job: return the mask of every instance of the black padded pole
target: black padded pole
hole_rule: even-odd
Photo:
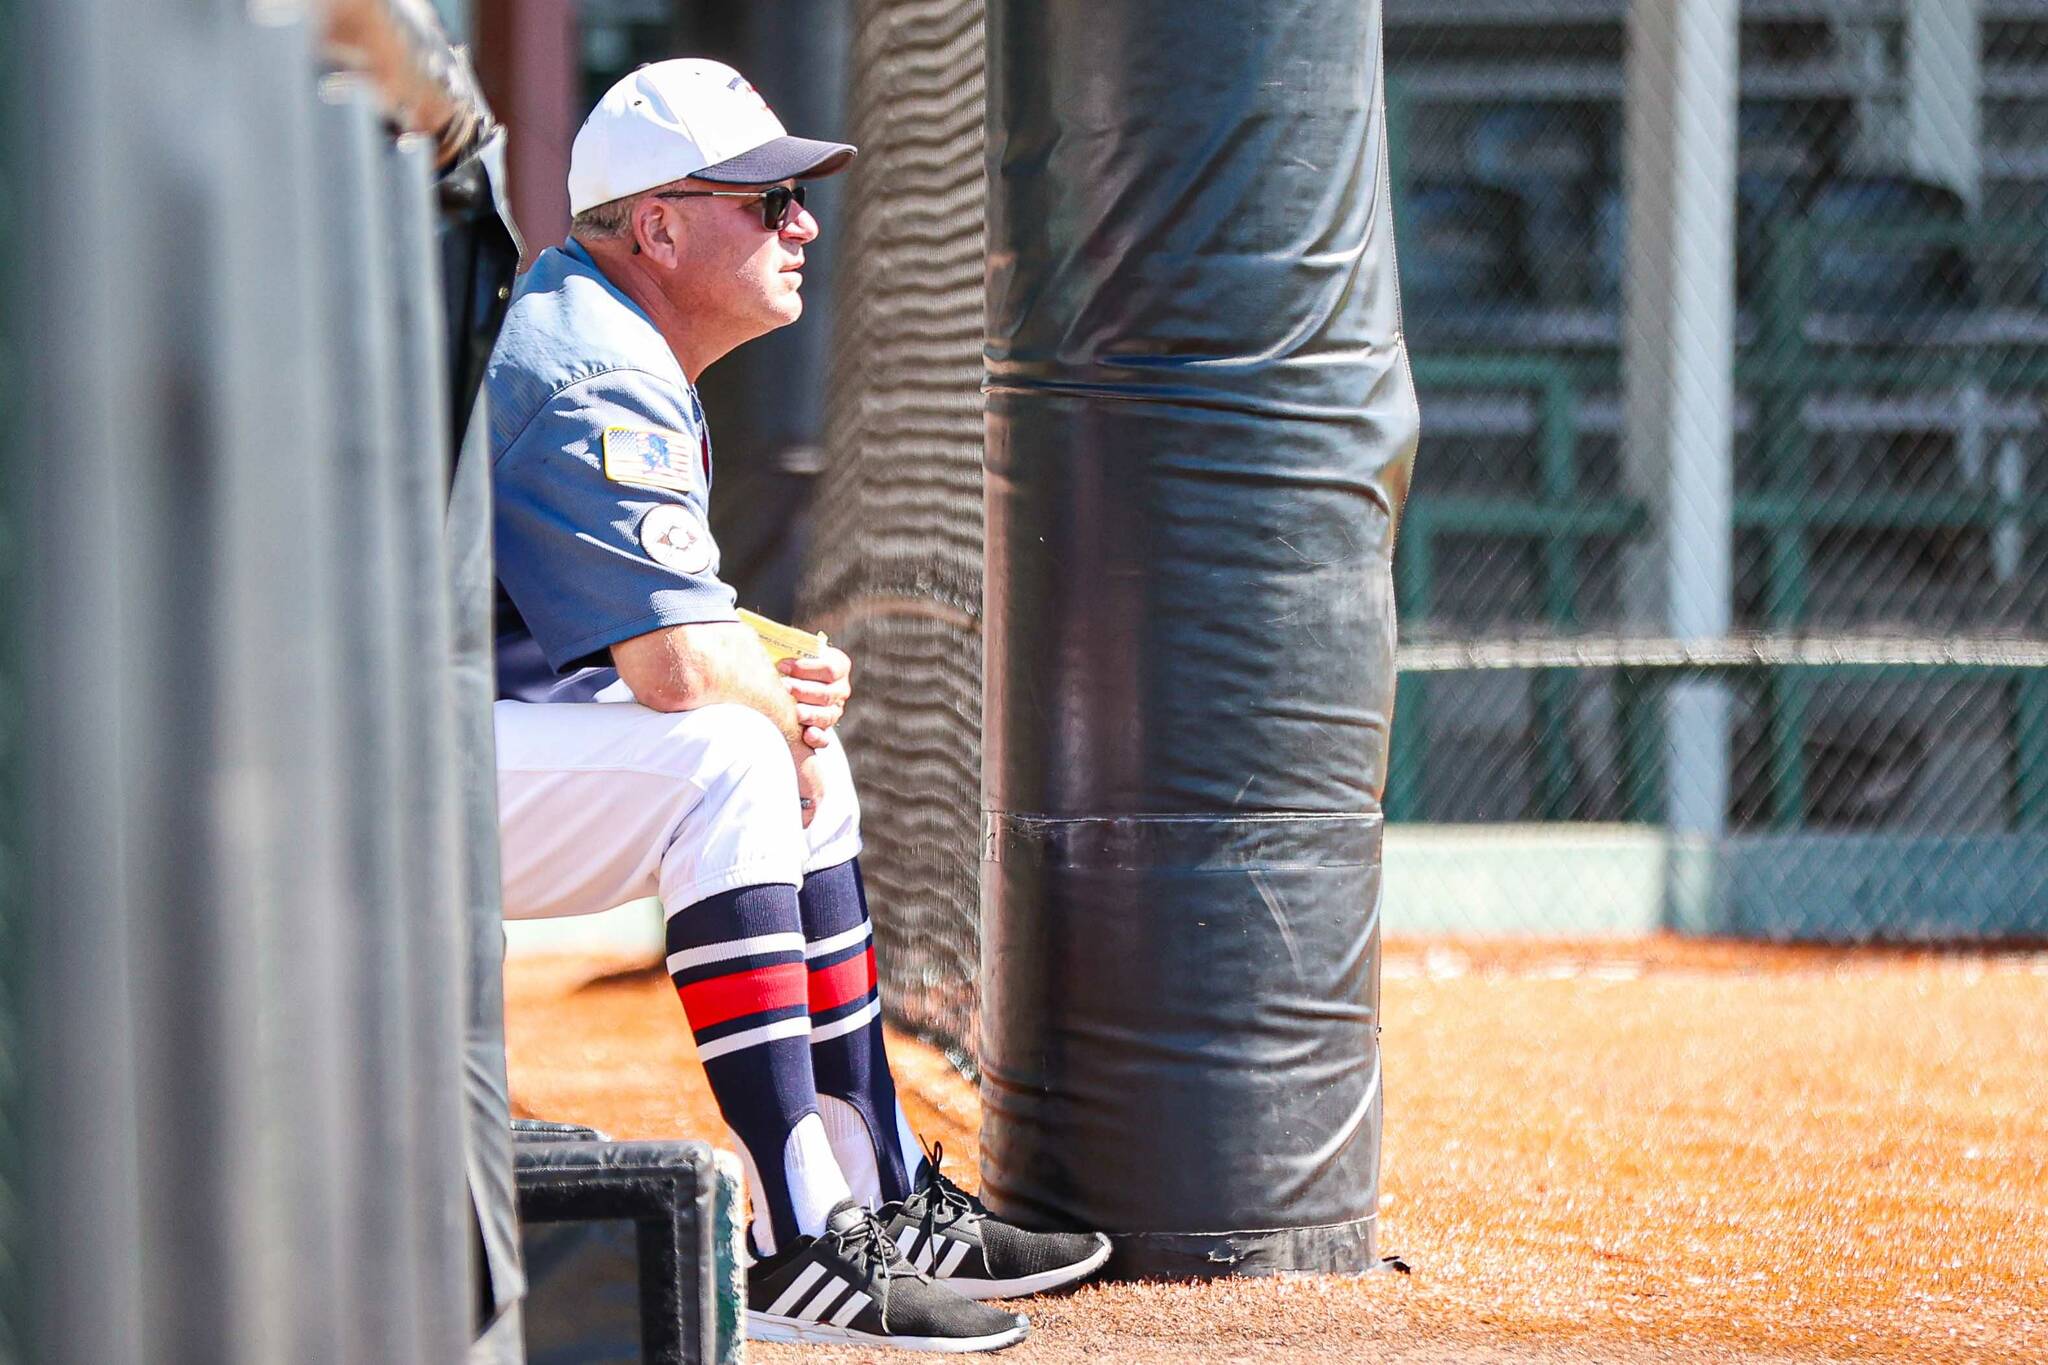
[[[998,1211],[1041,1225],[1100,1227],[1117,1239],[1113,1273],[1187,1275],[1369,1268],[1374,1262],[1380,1131],[1378,1017],[1380,810],[1394,682],[1390,556],[1418,426],[1399,322],[1386,158],[1378,0],[990,1],[988,82],[987,507],[982,1004],[984,1194]]]

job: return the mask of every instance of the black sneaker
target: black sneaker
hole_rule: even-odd
[[[792,1246],[754,1264],[748,1271],[747,1337],[754,1340],[799,1343],[865,1343],[919,1351],[959,1353],[999,1350],[1024,1340],[1029,1328],[1025,1318],[975,1303],[917,1271],[904,1260],[874,1214],[849,1200],[834,1207],[823,1235],[798,1239]]]
[[[884,1206],[878,1213],[890,1238],[911,1264],[959,1293],[976,1300],[1002,1299],[1040,1293],[1074,1283],[1098,1270],[1111,1254],[1111,1242],[1102,1234],[1028,1232],[991,1214],[981,1202],[945,1177],[940,1168],[942,1149],[935,1146],[921,1169],[919,1188],[909,1199]]]

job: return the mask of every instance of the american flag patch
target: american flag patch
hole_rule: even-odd
[[[694,470],[699,456],[698,443],[678,434],[663,431],[614,427],[603,431],[603,465],[606,478],[618,483],[688,492],[695,488]]]

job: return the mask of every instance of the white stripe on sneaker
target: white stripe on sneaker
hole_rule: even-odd
[[[829,1320],[835,1326],[844,1327],[864,1308],[871,1302],[870,1296],[860,1290],[856,1289],[832,1315]]]
[[[830,954],[850,946],[871,936],[871,924],[864,921],[853,928],[806,945],[804,951],[807,959],[812,959]]]
[[[949,1247],[935,1275],[941,1278],[952,1275],[958,1268],[971,1248],[967,1241],[953,1241]]]
[[[803,950],[804,942],[801,932],[790,931],[762,935],[706,945],[669,954],[666,960],[667,970],[672,975],[695,967],[735,958],[779,952]]]
[[[697,1051],[700,1062],[711,1060],[735,1051],[783,1038],[798,1037],[810,1032],[809,1017],[805,1015],[756,1027],[707,1043],[699,1043]]]
[[[906,1259],[910,1259],[912,1255],[912,1250],[920,1234],[920,1230],[914,1225],[901,1229],[895,1239],[897,1247]]]
[[[811,1040],[814,1045],[858,1030],[879,1016],[880,1005],[878,997],[862,1009],[849,1016],[811,1029]]]
[[[815,1261],[808,1265],[770,1306],[767,1311],[777,1317],[788,1316],[792,1309],[817,1282],[827,1274],[826,1267]]]
[[[813,1321],[823,1320],[831,1304],[837,1301],[849,1286],[843,1281],[835,1277],[827,1282],[795,1315],[801,1318]]]

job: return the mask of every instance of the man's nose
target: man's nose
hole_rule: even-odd
[[[782,237],[800,246],[814,240],[820,235],[821,227],[817,220],[807,208],[797,205],[790,219],[783,229]]]

